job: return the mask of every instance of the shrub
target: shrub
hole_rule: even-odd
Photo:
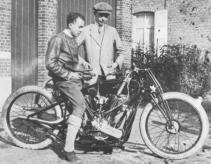
[[[133,52],[133,59],[136,64],[140,67],[151,68],[158,80],[161,84],[165,92],[166,91],[178,91],[186,93],[191,95],[195,97],[200,96],[204,96],[205,92],[209,90],[209,65],[199,60],[201,52],[196,46],[181,45],[177,45],[166,45],[161,48],[159,58],[157,54],[152,51],[143,52],[139,47]]]

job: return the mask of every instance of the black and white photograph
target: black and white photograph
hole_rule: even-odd
[[[210,134],[211,108],[211,0],[0,0],[0,164],[65,164],[70,163],[87,164],[211,164],[211,138]]]

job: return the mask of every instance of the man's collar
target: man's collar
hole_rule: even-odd
[[[97,22],[96,22],[93,24],[97,27],[99,27],[103,28],[107,25],[105,23],[103,26],[99,26]]]
[[[75,38],[71,35],[70,30],[66,29],[65,29],[62,31],[68,36],[71,38]]]

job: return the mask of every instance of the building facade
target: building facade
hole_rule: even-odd
[[[65,26],[66,16],[69,11],[79,12],[85,15],[86,19],[86,24],[92,23],[94,19],[92,8],[94,4],[101,1],[105,1],[113,6],[113,12],[108,24],[116,27],[124,44],[128,51],[130,51],[131,37],[131,31],[132,25],[131,20],[131,8],[132,0],[127,0],[123,1],[119,0],[1,0],[0,5],[0,46],[0,107],[7,96],[12,92],[22,86],[29,85],[37,85],[41,86],[44,81],[48,78],[47,72],[45,66],[45,52],[47,48],[47,42],[51,37],[62,30]],[[130,55],[127,55],[125,63],[126,68],[130,63]]]
[[[0,106],[1,106],[6,97],[11,93],[11,86],[12,88],[11,81],[11,10],[12,6],[11,5],[11,1],[5,0],[1,1],[0,2],[0,45]]]
[[[159,1],[155,0],[71,0],[0,0],[0,79],[0,106],[5,99],[11,92],[24,85],[41,85],[48,78],[45,66],[45,52],[47,47],[47,43],[51,36],[62,30],[65,26],[65,16],[70,11],[80,12],[86,16],[86,24],[93,22],[92,6],[99,1],[105,1],[113,6],[114,11],[110,19],[109,24],[116,27],[124,44],[128,51],[124,66],[129,68],[131,59],[131,47],[139,45],[146,49],[152,48],[157,50],[164,44],[185,44],[196,45],[200,48],[206,50],[211,50],[211,0],[163,0]]]
[[[195,45],[203,50],[207,50],[211,52],[211,0],[159,0],[161,1],[153,0],[133,0],[132,4],[133,8],[133,23],[133,31],[140,34],[139,37],[133,37],[136,43],[140,43],[142,47],[149,47],[151,44],[157,50],[161,44],[176,44]]]

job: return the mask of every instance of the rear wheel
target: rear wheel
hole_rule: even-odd
[[[154,104],[148,103],[142,114],[140,121],[140,126],[141,134],[145,143],[150,150],[159,156],[170,159],[180,159],[188,157],[192,155],[198,151],[202,147],[208,136],[209,124],[207,115],[200,103],[193,98],[187,95],[182,93],[173,92],[163,93],[163,97],[167,102],[170,108],[173,118],[171,127],[164,117],[158,108]]]
[[[48,146],[53,141],[49,137],[49,133],[53,133],[57,135],[59,131],[54,129],[49,126],[31,121],[26,117],[29,115],[39,111],[40,109],[50,105],[53,103],[51,95],[43,89],[39,87],[35,86],[27,86],[19,89],[11,95],[9,97],[6,101],[3,107],[3,117],[4,129],[15,144],[21,147],[31,149],[40,149]],[[49,121],[54,121],[61,117],[61,110],[58,105],[33,117]]]

